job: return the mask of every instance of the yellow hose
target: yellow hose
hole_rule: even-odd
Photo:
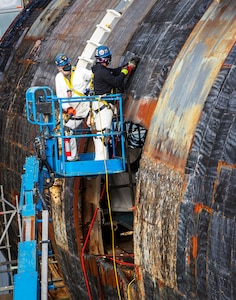
[[[106,161],[106,154],[104,149],[103,147],[104,162],[105,172],[106,188],[106,192],[108,204],[108,208],[110,221],[111,230],[112,238],[112,250],[113,264],[115,276],[117,291],[119,299],[120,300],[121,300],[121,296],[118,278],[116,262],[115,249],[115,242],[114,229],[112,215],[110,199],[109,190],[109,186],[108,171]],[[100,113],[100,106],[99,104],[98,113],[99,111],[99,116],[100,128],[103,128]],[[102,141],[104,144],[104,136],[102,136]],[[100,98],[97,100],[100,101]]]

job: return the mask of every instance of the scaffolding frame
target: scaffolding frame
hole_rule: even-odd
[[[0,234],[0,251],[3,252],[6,259],[6,261],[0,263],[0,267],[3,266],[7,266],[6,270],[1,270],[0,273],[8,273],[9,277],[9,283],[11,283],[7,286],[0,287],[0,295],[2,292],[9,291],[9,292],[13,291],[14,283],[13,272],[17,267],[17,260],[12,260],[10,240],[9,237],[9,230],[10,226],[12,223],[15,216],[17,215],[17,217],[19,229],[20,234],[19,235],[21,241],[22,235],[22,231],[21,227],[20,216],[18,212],[18,199],[16,196],[16,207],[4,198],[3,186],[1,184],[0,189],[0,218],[3,217],[1,221],[3,230]]]

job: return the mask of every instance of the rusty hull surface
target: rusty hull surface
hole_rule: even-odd
[[[140,166],[136,195],[134,229],[134,253],[136,268],[117,265],[122,299],[181,299],[220,299],[223,294],[227,300],[236,298],[235,279],[236,254],[235,201],[235,140],[236,80],[235,67],[236,55],[234,30],[236,9],[235,1],[177,0],[170,1],[136,0],[127,9],[107,40],[107,44],[113,51],[113,66],[126,62],[134,55],[139,55],[141,59],[135,74],[125,90],[125,118],[149,129]],[[62,1],[35,1],[30,3],[12,29],[8,31],[0,45],[0,165],[1,169],[0,178],[6,197],[14,203],[16,195],[20,190],[22,168],[26,156],[33,153],[32,140],[38,130],[28,124],[24,116],[25,90],[32,85],[48,85],[54,89],[54,78],[57,71],[53,62],[57,53],[64,52],[71,57],[74,65],[107,8],[114,8],[119,1],[98,0]],[[91,215],[99,198],[98,181],[87,183],[78,178],[71,178],[57,182],[52,191],[53,199],[51,205],[54,230],[52,238],[57,245],[56,250],[60,268],[72,299],[89,299],[81,266],[81,254]],[[85,263],[93,299],[118,299],[113,264],[101,255],[93,255],[102,250],[101,234],[98,221],[92,241],[86,250]],[[95,193],[90,195],[94,187]]]
[[[231,2],[229,5],[226,0],[224,4],[220,5],[216,2],[210,7],[203,17],[198,23],[192,32],[178,56],[176,60],[161,92],[157,108],[153,116],[149,135],[150,139],[147,140],[146,151],[156,158],[160,159],[167,164],[174,164],[176,169],[177,164],[182,171],[185,166],[188,153],[191,145],[194,132],[202,111],[203,107],[214,81],[231,49],[234,45],[236,36],[235,29],[235,4]]]
[[[214,1],[191,33],[180,52],[165,82],[150,124],[140,167],[135,219],[135,259],[140,289],[143,293],[141,299],[149,299],[155,290],[157,299],[222,299],[232,299],[236,297],[234,268],[236,259],[235,246],[235,212],[236,208],[234,178],[235,180],[235,77],[236,3],[232,1]],[[154,286],[147,284],[149,280]]]

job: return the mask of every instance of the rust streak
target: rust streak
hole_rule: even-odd
[[[175,157],[180,168],[184,168],[195,131],[196,126],[201,116],[201,112],[211,87],[225,60],[235,43],[235,13],[236,5],[233,1],[226,3],[220,6],[213,2],[207,12],[195,27],[182,49],[165,83],[165,86],[161,92],[156,109],[153,116],[146,142],[146,147],[151,154],[172,165]],[[188,80],[185,80],[187,76]]]
[[[79,177],[76,177],[74,183],[74,187],[73,191],[74,191],[73,205],[74,211],[73,209],[74,224],[75,232],[76,236],[78,253],[79,256],[79,258],[82,250],[81,242],[81,238],[82,240],[80,229],[79,231],[80,225],[79,219],[81,219],[81,215],[79,218],[79,209],[78,204],[80,192],[79,190],[80,186],[80,182],[81,182]]]
[[[203,204],[201,203],[197,203],[194,208],[194,214],[197,214],[201,212],[203,208]]]
[[[133,122],[137,124],[140,124],[147,129],[149,128],[153,114],[155,110],[157,103],[157,99],[147,99],[141,98],[139,101],[135,100],[133,100],[130,96],[126,101],[124,112],[127,120]]]
[[[187,258],[188,267],[190,267],[191,259],[189,254],[188,253]]]
[[[201,212],[203,209],[210,213],[212,213],[212,208],[209,207],[202,204],[204,203],[201,202],[199,203],[197,203],[194,208],[194,214],[198,214],[201,213]]]
[[[192,255],[194,260],[196,260],[198,251],[198,235],[194,236],[192,238]]]

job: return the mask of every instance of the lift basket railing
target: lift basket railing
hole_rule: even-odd
[[[123,115],[122,98],[120,94],[113,94],[101,96],[84,96],[69,98],[57,98],[54,94],[52,89],[46,86],[39,87],[37,86],[28,88],[26,95],[26,113],[29,124],[40,126],[40,136],[46,138],[46,151],[47,159],[52,168],[58,176],[68,177],[73,176],[88,176],[108,173],[110,174],[124,172],[126,168],[125,151],[125,137]],[[62,107],[62,103],[75,103],[75,106],[81,103],[87,103],[90,107],[94,101],[98,102],[100,108],[104,107],[104,103],[112,103],[118,113],[114,115],[110,132],[97,132],[93,133],[88,126],[80,127],[69,132],[66,125],[68,120],[65,120],[65,114]],[[99,138],[110,140],[109,145],[109,159],[103,160],[94,160],[94,152],[88,153],[79,153],[79,160],[74,162],[67,161],[65,145],[65,141],[71,138],[75,138],[78,145],[82,139]],[[83,124],[87,124],[86,119]]]

